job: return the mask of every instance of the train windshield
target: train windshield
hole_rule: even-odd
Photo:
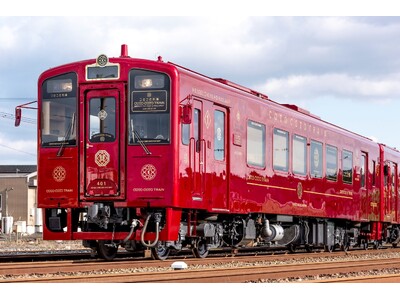
[[[168,76],[164,74],[145,70],[132,70],[130,74],[130,114],[129,118],[130,132],[130,144],[142,143],[161,144],[166,144],[170,143],[170,81]]]
[[[42,85],[41,117],[41,145],[45,147],[55,147],[72,145],[76,145],[76,119],[77,99],[76,95],[77,85],[76,73],[69,73],[48,79]]]

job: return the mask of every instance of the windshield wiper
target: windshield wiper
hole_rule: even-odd
[[[75,122],[75,113],[73,113],[71,119],[71,121],[65,134],[62,142],[61,143],[60,147],[57,153],[57,157],[58,157],[62,156],[65,144],[68,143],[65,141],[69,140],[69,139],[71,135],[74,130]]]
[[[141,146],[147,155],[151,155],[152,154],[145,144],[142,140],[139,134],[134,128],[133,124],[133,120],[131,118],[131,131],[133,136],[133,140],[135,137],[137,141]]]

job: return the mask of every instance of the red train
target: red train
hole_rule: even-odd
[[[101,54],[98,58],[68,64],[50,69],[41,74],[38,84],[38,205],[44,211],[43,238],[58,240],[81,240],[105,259],[114,259],[119,245],[132,252],[150,248],[154,258],[166,259],[171,250],[192,249],[195,257],[206,257],[210,249],[222,247],[287,247],[292,251],[302,247],[308,250],[323,247],[330,251],[336,248],[363,247],[378,247],[383,243],[397,245],[400,240],[399,175],[400,152],[324,121],[297,106],[276,103],[265,95],[223,79],[210,78],[159,58],[156,62],[128,57],[126,44],[121,46],[121,57],[111,58]]]

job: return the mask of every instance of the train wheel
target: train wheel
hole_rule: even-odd
[[[348,235],[346,233],[344,236],[342,245],[340,247],[341,250],[345,252],[347,252],[349,250],[350,246],[350,240]]]
[[[326,252],[330,252],[330,253],[334,251],[336,247],[336,245],[325,245],[325,250]]]
[[[161,260],[166,260],[168,257],[170,253],[170,248],[167,247],[165,243],[166,242],[158,242],[156,246],[157,247],[151,248],[151,252],[154,259]]]
[[[345,244],[341,245],[341,250],[345,252],[347,252],[349,250],[350,246],[349,244]]]
[[[116,257],[118,249],[118,245],[115,245],[110,242],[112,241],[106,240],[99,240],[98,243],[97,247],[97,251],[100,257],[103,259],[110,261],[114,259]]]
[[[382,245],[380,241],[374,241],[373,248],[373,249],[377,250],[381,248]]]
[[[207,244],[205,240],[202,239],[198,241],[197,244],[192,250],[193,253],[196,258],[205,258],[208,256],[209,250],[207,246]]]
[[[296,251],[296,244],[295,246],[292,242],[291,244],[287,245],[287,247],[290,253],[295,253]]]
[[[368,242],[366,241],[362,243],[361,246],[363,250],[368,250]]]
[[[308,253],[312,253],[314,249],[313,246],[314,245],[307,244],[306,243],[305,248]]]

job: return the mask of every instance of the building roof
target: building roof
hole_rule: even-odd
[[[37,171],[37,166],[35,165],[0,165],[0,174],[27,174],[32,173]]]

